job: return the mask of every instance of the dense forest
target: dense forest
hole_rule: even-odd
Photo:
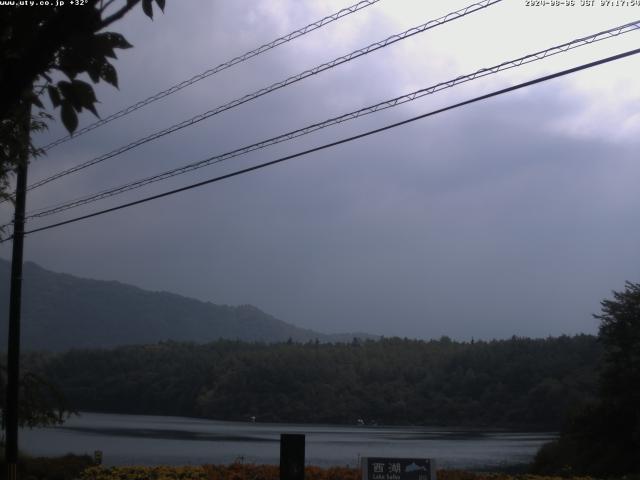
[[[455,342],[445,337],[437,341],[419,341],[396,338],[364,341],[354,340],[351,344],[293,343],[268,344],[219,341],[203,345],[189,343],[167,342],[151,345],[121,347],[109,350],[75,350],[60,354],[31,354],[27,360],[31,367],[60,387],[74,409],[118,413],[198,416],[216,419],[247,420],[254,415],[259,422],[355,423],[360,419],[367,423],[424,425],[511,426],[545,429],[559,429],[567,415],[594,396],[597,366],[602,349],[593,335],[542,339],[515,338],[501,341]]]

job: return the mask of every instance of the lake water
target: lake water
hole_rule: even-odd
[[[306,435],[306,464],[319,466],[344,465],[357,466],[360,456],[423,457],[436,459],[438,467],[457,468],[477,468],[502,466],[530,461],[541,444],[554,438],[554,434],[456,428],[310,425],[227,422],[177,417],[83,413],[78,417],[73,417],[60,427],[20,431],[20,448],[31,455],[52,456],[70,452],[92,454],[96,450],[102,450],[105,465],[182,465],[212,463],[230,463],[237,460],[248,463],[279,464],[279,437],[281,433],[302,433]]]

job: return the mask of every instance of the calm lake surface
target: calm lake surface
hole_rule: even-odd
[[[73,417],[60,427],[20,431],[20,448],[29,454],[45,456],[61,455],[69,452],[93,454],[94,450],[102,450],[106,465],[181,465],[211,463],[228,463],[238,460],[247,463],[278,464],[279,460],[279,437],[281,433],[306,433],[306,464],[323,466],[340,465],[356,466],[360,456],[426,457],[436,459],[438,467],[461,468],[477,468],[502,466],[530,461],[541,444],[555,437],[555,433],[536,433],[426,427],[388,427],[281,424],[226,422],[177,417],[83,413],[78,417]]]

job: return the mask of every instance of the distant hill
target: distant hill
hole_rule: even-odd
[[[25,262],[24,269],[23,304],[21,337],[22,349],[33,350],[63,351],[73,348],[99,348],[138,344],[146,344],[169,340],[204,343],[222,338],[235,340],[273,342],[292,340],[302,342],[317,339],[322,342],[346,342],[355,337],[374,338],[365,334],[348,334],[328,335],[297,327],[277,319],[251,305],[236,306],[218,305],[164,292],[152,292],[114,281],[91,280],[49,271],[31,262]],[[10,264],[0,258],[0,350],[6,349]]]

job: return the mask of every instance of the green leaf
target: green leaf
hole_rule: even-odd
[[[91,85],[83,81],[78,80],[74,80],[72,83],[73,90],[82,105],[85,106],[90,103],[93,103],[97,101],[95,94]]]
[[[75,91],[74,85],[70,82],[65,81],[61,81],[57,84],[63,99],[63,103],[67,103],[74,108],[78,113],[82,108],[82,104]]]
[[[104,43],[100,44],[98,48],[99,50],[99,54],[97,50],[96,54],[109,58],[116,59],[117,57],[114,51],[114,47],[110,44],[108,38],[106,43]]]
[[[67,102],[78,112],[82,111],[83,108],[87,109],[98,116],[97,112],[94,105],[97,101],[95,94],[91,85],[83,81],[78,80],[74,80],[70,83],[65,81],[58,82],[58,86],[65,102]]]
[[[77,101],[78,105],[89,110],[96,116],[99,116],[95,108],[95,104],[97,101],[94,91],[91,85],[85,82],[77,80],[72,81],[73,91],[73,95]]]
[[[87,63],[86,71],[93,83],[98,83],[100,79],[100,75],[102,66],[94,59],[93,59]]]
[[[61,65],[60,69],[69,79],[73,80],[77,75],[78,74],[77,69],[70,67],[66,65]]]
[[[157,5],[158,5],[162,12],[164,12],[165,4],[165,0],[156,0]]]
[[[32,104],[33,104],[42,109],[44,109],[44,106],[38,96],[34,93],[32,96],[31,100]]]
[[[47,87],[49,96],[53,106],[56,108],[61,105],[61,100],[60,93],[57,87],[53,86],[54,85],[50,85]]]
[[[112,85],[118,89],[118,81],[117,72],[115,68],[110,63],[105,63],[102,67],[100,74],[100,78],[101,78],[106,82]]]
[[[73,107],[70,102],[64,102],[61,106],[61,117],[63,124],[71,135],[76,129],[78,125],[78,120],[77,115]]]
[[[61,95],[64,99],[64,101],[71,101],[72,96],[73,96],[71,83],[67,81],[59,81],[57,85],[57,87]]]
[[[93,48],[94,56],[101,59],[106,60],[104,57],[113,58],[117,58],[113,49],[118,48],[126,49],[131,47],[131,46],[122,35],[111,32],[107,32],[95,35]]]
[[[98,118],[100,118],[99,114],[98,113],[96,107],[95,109],[95,104],[91,104],[85,107],[90,111]]]
[[[110,32],[106,32],[95,36],[108,45],[113,48],[126,49],[131,48],[134,46],[128,42],[124,36],[118,33]]]
[[[88,62],[91,59],[86,45],[78,46],[78,42],[73,42],[61,49],[58,60],[59,68],[66,74],[69,79],[74,79],[79,74],[85,70]]]
[[[148,17],[152,19],[153,17],[152,0],[142,0],[142,5],[143,11]]]

